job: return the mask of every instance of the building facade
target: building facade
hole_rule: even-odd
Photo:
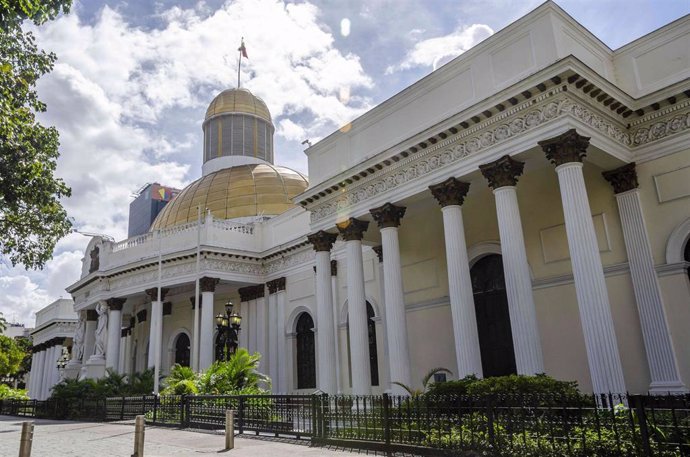
[[[428,369],[447,366],[455,377],[545,373],[559,379],[576,380],[584,392],[684,392],[690,384],[690,247],[690,16],[678,20],[613,52],[550,1],[306,150],[310,177],[273,164],[273,124],[265,103],[245,89],[225,90],[211,103],[204,122],[204,162],[201,176],[165,207],[146,234],[115,243],[95,236],[88,247],[81,279],[68,287],[80,322],[68,375],[100,377],[108,367],[129,373],[158,365],[165,374],[176,361],[203,370],[214,361],[216,338],[214,317],[230,299],[242,314],[240,345],[263,355],[261,369],[272,378],[275,392],[399,393],[392,380],[417,386]]]
[[[128,237],[133,237],[147,233],[155,219],[168,202],[172,200],[180,191],[170,187],[162,186],[156,182],[145,186],[140,190],[135,198],[130,204],[129,209],[128,232]]]
[[[32,399],[44,400],[50,397],[52,387],[64,378],[64,373],[58,366],[58,361],[62,358],[68,358],[77,328],[77,316],[74,310],[74,302],[70,299],[58,299],[36,313],[36,323],[31,335],[33,345],[32,352],[31,370],[27,386],[28,394]]]

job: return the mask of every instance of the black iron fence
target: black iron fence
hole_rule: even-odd
[[[235,428],[238,432],[311,439],[314,445],[332,445],[375,450],[387,453],[401,451],[423,455],[479,455],[532,457],[536,456],[571,457],[597,456],[690,457],[690,396],[647,396],[625,395],[561,397],[541,395],[410,397],[384,395],[378,396],[278,395],[224,396],[166,396],[118,397],[105,400],[80,400],[73,402],[18,400],[0,401],[0,414],[20,416],[101,420],[125,420],[143,414],[151,424],[190,428],[223,429],[226,409],[235,409]]]

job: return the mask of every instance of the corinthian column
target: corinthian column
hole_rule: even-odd
[[[214,293],[219,280],[218,278],[202,277],[200,280],[200,289],[202,293],[200,328],[199,357],[199,371],[205,371],[214,361],[214,351],[215,347],[214,334]]]
[[[667,392],[682,392],[687,390],[681,380],[666,318],[663,301],[654,265],[651,248],[642,209],[634,162],[604,173],[603,176],[613,187],[617,201],[632,281],[651,378],[650,392],[660,394]]]
[[[151,288],[144,290],[151,300],[151,316],[149,328],[149,348],[147,366],[149,368],[155,368],[156,364],[157,356],[161,352],[162,328],[163,319],[162,308],[162,302],[169,289],[165,288],[161,289],[160,301],[158,301],[158,288]]]
[[[319,374],[318,379],[319,389],[326,393],[333,394],[337,393],[337,389],[335,365],[335,334],[333,320],[333,308],[330,271],[330,250],[338,235],[322,231],[307,236],[316,253],[316,276],[317,322],[318,366]]]
[[[469,184],[452,177],[442,183],[430,187],[432,194],[438,201],[442,208],[448,272],[449,291],[454,337],[456,358],[459,378],[474,374],[481,377],[482,373],[481,357],[469,265],[465,240],[464,227],[461,206],[469,189]]]
[[[116,371],[119,371],[121,333],[121,320],[122,322],[121,311],[126,299],[122,298],[112,298],[107,300],[108,311],[109,315],[108,320],[108,340],[106,348],[106,369],[110,368]]]
[[[252,286],[248,287],[239,288],[238,292],[240,296],[240,309],[239,313],[241,317],[242,328],[239,337],[239,346],[249,350],[249,336],[251,332],[250,328],[249,303],[254,290]]]
[[[266,315],[267,315],[266,311],[265,284],[260,284],[255,286],[256,302],[255,306],[256,308],[256,314],[255,327],[257,335],[257,342],[256,351],[262,355],[262,360],[265,356],[264,364],[267,364],[269,356],[266,349],[267,345],[266,324],[267,324]]]
[[[367,395],[371,393],[371,372],[370,368],[367,315],[363,268],[362,245],[361,241],[370,222],[351,218],[337,225],[346,245],[347,267],[347,283],[348,313],[351,361],[352,391],[353,395]]]
[[[583,161],[590,139],[580,135],[573,129],[557,137],[539,142],[547,157],[556,167],[561,195],[567,236],[573,271],[574,280],[592,380],[594,393],[625,393],[625,384],[609,302],[606,284],[582,169]]]
[[[495,196],[503,265],[514,349],[518,374],[531,375],[544,372],[543,360],[531,282],[516,191],[517,178],[522,174],[524,163],[515,160],[506,155],[494,162],[479,167],[483,175],[489,182]]]
[[[411,385],[412,380],[411,375],[405,305],[404,299],[398,233],[400,222],[405,213],[406,208],[387,203],[382,206],[369,211],[380,228],[382,242],[384,279],[384,299],[386,310],[387,337],[388,341],[390,374],[391,381]],[[391,385],[391,389],[394,394],[405,395],[406,391],[397,385]]]

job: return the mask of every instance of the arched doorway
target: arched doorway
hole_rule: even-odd
[[[175,343],[175,354],[174,363],[178,364],[182,366],[189,367],[190,365],[190,341],[188,336],[184,333],[180,333],[177,337]]]
[[[493,254],[484,257],[477,261],[471,268],[471,276],[474,298],[483,373],[485,377],[509,375],[517,373],[506,290],[502,260],[500,255]]]
[[[308,313],[304,312],[299,315],[296,325],[296,347],[297,369],[297,389],[316,388],[316,366],[315,361],[314,324],[312,317]]]

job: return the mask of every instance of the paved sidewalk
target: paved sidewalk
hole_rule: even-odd
[[[291,443],[287,440],[279,441],[236,436],[234,451],[223,452],[224,436],[220,434],[147,426],[145,433],[145,457],[182,456],[198,456],[202,454],[221,454],[235,457],[318,456],[344,456],[355,455],[350,452],[308,447],[306,443]],[[83,457],[130,457],[133,450],[134,429],[133,422],[101,423],[39,420],[35,421],[32,457],[78,456]],[[27,419],[18,417],[0,416],[0,456],[14,457],[18,455],[22,421]]]

